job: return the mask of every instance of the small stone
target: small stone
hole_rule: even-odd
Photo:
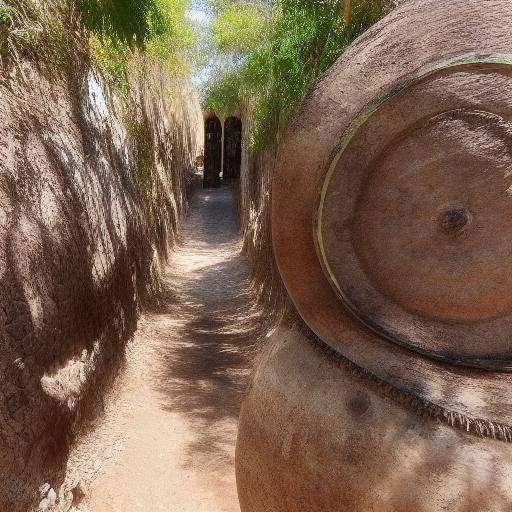
[[[55,505],[57,499],[57,495],[54,489],[52,487],[48,492],[47,498],[49,501],[51,506]]]
[[[50,488],[47,493],[46,497],[42,499],[40,503],[39,504],[38,510],[40,511],[44,511],[48,510],[56,504],[57,496],[57,495],[53,488]]]
[[[43,511],[48,510],[50,506],[48,498],[44,498],[39,504],[38,509],[39,511]]]
[[[26,368],[25,363],[24,363],[22,358],[18,358],[14,361],[14,365],[20,370],[24,370]]]

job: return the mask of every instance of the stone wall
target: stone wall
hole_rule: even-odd
[[[0,435],[0,510],[18,512],[36,504],[49,487],[59,488],[70,444],[85,420],[100,408],[104,391],[122,360],[124,344],[135,331],[139,305],[150,298],[158,285],[158,264],[166,258],[186,207],[186,174],[200,151],[202,122],[198,100],[186,83],[165,81],[157,68],[132,76],[132,96],[120,101],[92,70],[72,79],[50,79],[28,62],[15,72],[2,71],[0,77]]]

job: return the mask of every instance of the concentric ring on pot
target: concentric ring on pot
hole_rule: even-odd
[[[325,178],[316,219],[315,234],[319,258],[329,281],[350,310],[364,323],[380,334],[411,349],[441,359],[485,367],[509,367],[512,361],[512,63],[508,57],[496,55],[473,55],[429,64],[398,84],[388,93],[370,103],[357,117],[345,135]]]
[[[364,374],[411,396],[443,408],[449,417],[481,419],[504,425],[512,425],[512,366],[509,347],[491,359],[479,360],[473,356],[459,357],[456,352],[422,353],[393,341],[369,328],[352,313],[326,277],[318,256],[313,228],[319,197],[329,166],[340,149],[340,142],[344,134],[349,133],[353,122],[368,105],[378,107],[387,91],[400,95],[400,87],[407,86],[407,77],[423,76],[433,63],[443,63],[480,55],[496,55],[497,59],[512,63],[512,13],[509,0],[493,0],[492,7],[480,0],[452,0],[446,3],[435,0],[410,0],[379,21],[353,43],[321,78],[305,99],[280,141],[273,178],[271,219],[273,249],[281,277],[298,313],[323,344],[331,349],[334,356],[352,364]],[[442,230],[453,231],[471,229],[475,221],[473,213],[467,216],[463,204],[450,204],[435,224]],[[504,110],[492,113],[508,120],[512,111],[512,98],[506,89],[503,93]],[[482,89],[469,109],[476,113],[484,111],[488,87]],[[499,90],[508,73],[506,65],[498,65],[497,83],[492,89]],[[457,110],[456,104],[441,108],[445,112]],[[481,66],[490,70],[493,62]],[[455,80],[455,66],[449,74]]]

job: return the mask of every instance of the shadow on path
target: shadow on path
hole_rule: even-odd
[[[153,314],[145,320],[160,331],[157,336],[164,341],[157,347],[161,364],[154,371],[154,385],[162,394],[162,408],[185,415],[191,423],[196,437],[190,448],[190,456],[221,454],[228,432],[237,418],[258,343],[268,332],[270,328],[255,300],[250,287],[249,274],[245,258],[241,253],[241,244],[238,233],[236,206],[233,191],[227,187],[217,190],[200,192],[193,200],[183,234],[184,243],[175,251],[165,279],[166,298],[162,312]],[[230,419],[230,426],[224,423]]]
[[[164,288],[158,308],[141,316],[135,338],[127,345],[125,367],[106,406],[101,422],[85,435],[70,457],[67,479],[71,490],[80,481],[86,489],[86,497],[77,512],[229,512],[240,512],[236,489],[234,460],[239,410],[257,348],[269,330],[268,324],[252,293],[246,259],[241,253],[241,242],[238,234],[236,205],[233,192],[229,188],[198,193],[193,200],[182,234],[183,243],[177,247],[165,270]]]

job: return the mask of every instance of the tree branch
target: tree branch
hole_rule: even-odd
[[[351,0],[344,0],[343,18],[345,26],[348,26],[350,22],[351,10]]]

